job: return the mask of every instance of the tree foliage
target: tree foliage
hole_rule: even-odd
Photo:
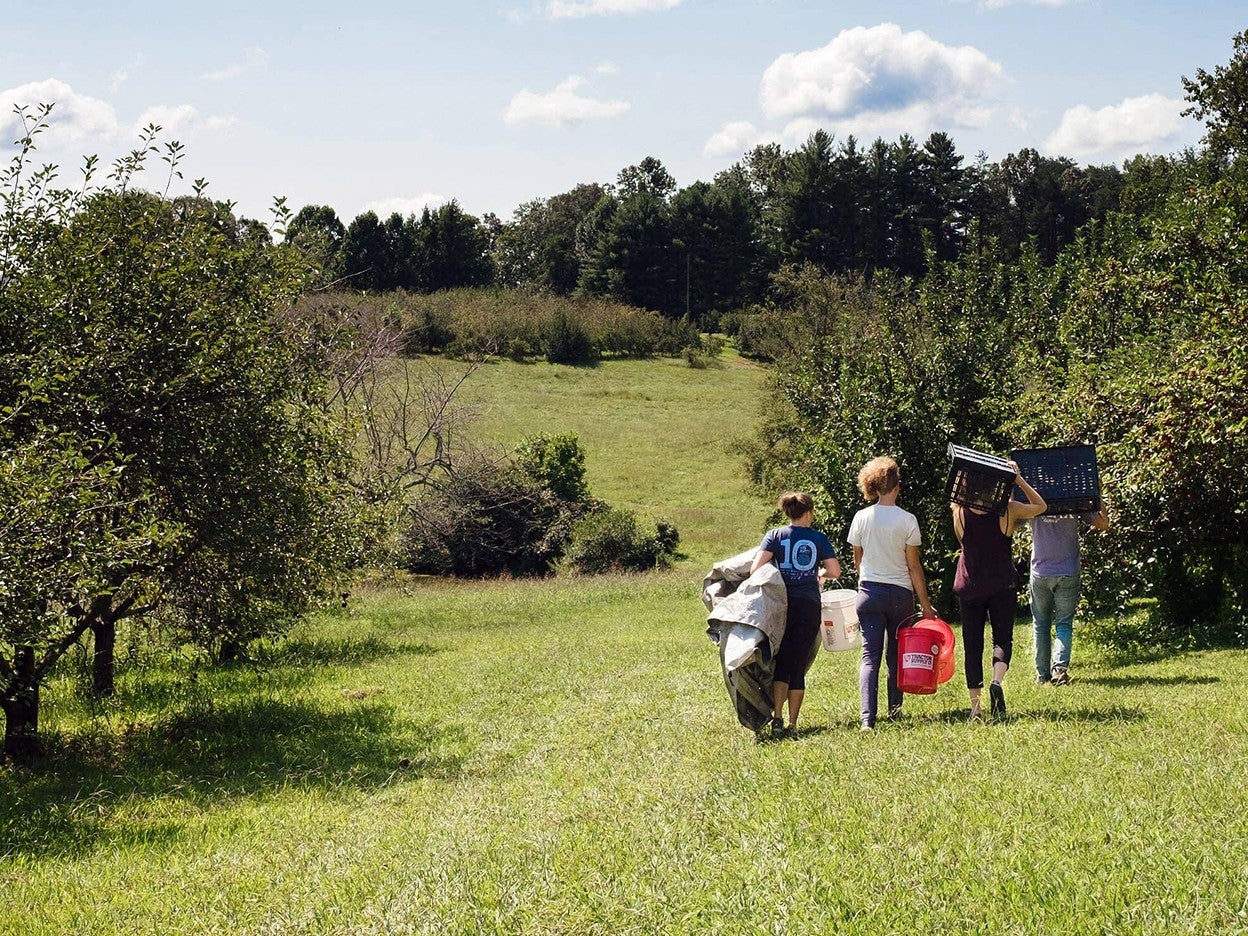
[[[755,483],[767,491],[798,485],[815,488],[828,529],[843,532],[860,501],[853,485],[857,468],[875,454],[893,454],[903,467],[903,504],[919,516],[936,593],[947,602],[955,551],[944,494],[949,441],[1004,455],[1017,447],[1094,443],[1115,531],[1090,541],[1085,569],[1093,600],[1112,609],[1144,595],[1156,599],[1153,636],[1186,643],[1244,641],[1248,574],[1248,364],[1240,337],[1248,326],[1248,187],[1237,172],[1217,182],[1190,187],[1170,199],[1164,211],[1144,221],[1119,214],[1086,228],[1048,266],[1036,251],[1025,251],[1017,264],[995,259],[993,248],[936,266],[918,284],[877,275],[872,284],[830,278],[810,266],[779,277],[777,303],[809,331],[786,350],[774,374],[775,396],[763,431],[750,452]]]
[[[321,376],[303,368],[275,313],[304,286],[305,266],[223,205],[207,199],[199,182],[193,197],[173,199],[137,190],[132,183],[156,149],[152,127],[138,150],[118,162],[103,187],[55,191],[49,175],[28,175],[29,152],[17,157],[9,170],[0,229],[0,340],[6,365],[0,384],[0,490],[4,490],[5,572],[0,594],[0,697],[7,714],[9,748],[23,746],[37,725],[37,687],[63,653],[89,631],[108,640],[116,620],[149,613],[216,651],[282,627],[312,604],[341,565],[350,527],[336,485],[343,452],[321,417]],[[162,157],[176,173],[182,148],[168,143]],[[28,119],[32,137],[41,124],[36,114]]]
[[[1248,155],[1248,29],[1233,37],[1234,54],[1226,65],[1216,67],[1212,73],[1198,68],[1193,79],[1182,78],[1185,96],[1191,105],[1182,113],[1204,121],[1206,125],[1205,144],[1214,155],[1220,157]]]

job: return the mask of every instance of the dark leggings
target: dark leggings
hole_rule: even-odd
[[[1009,665],[1012,657],[1013,626],[1017,610],[1017,592],[1013,585],[981,600],[967,600],[959,598],[965,656],[965,672],[967,687],[971,689],[982,688],[984,683],[983,676],[984,628],[986,620],[991,620],[992,639],[994,649],[993,658]]]
[[[879,673],[883,659],[887,667],[887,705],[890,713],[903,705],[903,695],[897,684],[898,631],[903,623],[914,616],[914,596],[911,590],[894,584],[860,581],[856,607],[862,638],[862,654],[859,675],[860,703],[860,717],[865,724],[874,725],[877,717]]]
[[[821,621],[821,607],[819,599],[796,596],[789,594],[786,629],[776,656],[774,681],[787,684],[791,690],[805,690],[805,673],[813,662],[818,649],[819,628]]]

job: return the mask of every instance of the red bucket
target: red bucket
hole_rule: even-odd
[[[939,618],[924,618],[916,623],[912,629],[921,629],[925,631],[931,636],[932,640],[939,643],[939,648],[936,669],[937,685],[944,684],[954,675],[955,669],[954,659],[955,641],[954,633],[948,624]]]
[[[898,685],[902,692],[917,694],[932,694],[937,690],[937,667],[941,646],[939,637],[926,628],[915,625],[898,631]]]

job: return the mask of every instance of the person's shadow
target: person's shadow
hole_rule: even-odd
[[[1080,676],[1077,682],[1114,688],[1132,688],[1148,686],[1197,686],[1214,684],[1221,681],[1219,677],[1208,675],[1179,674],[1175,675],[1150,675],[1143,674],[1134,676]]]

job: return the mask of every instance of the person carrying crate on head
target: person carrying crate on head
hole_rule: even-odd
[[[1037,683],[1068,684],[1073,622],[1080,594],[1080,542],[1081,524],[1099,530],[1108,530],[1110,523],[1101,496],[1095,448],[1085,443],[1044,448],[1015,450],[1012,454],[1022,472],[1046,500],[1046,510],[1031,520],[1033,546],[1030,566],[1029,587]]]
[[[1029,585],[1037,680],[1039,684],[1067,685],[1070,680],[1069,671],[1074,618],[1080,594],[1080,524],[1088,524],[1093,530],[1109,530],[1110,522],[1103,503],[1099,511],[1070,515],[1054,516],[1043,514],[1032,519],[1032,550]]]

